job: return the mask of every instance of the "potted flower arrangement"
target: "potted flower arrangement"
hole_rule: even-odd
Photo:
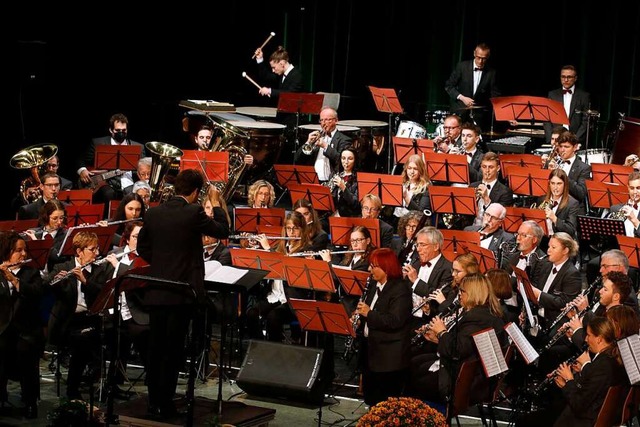
[[[369,412],[361,417],[357,423],[357,427],[413,426],[436,427],[446,427],[447,423],[445,418],[442,413],[432,408],[420,400],[408,397],[393,397],[381,402],[370,408]]]

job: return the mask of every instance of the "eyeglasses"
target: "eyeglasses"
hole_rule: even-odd
[[[379,208],[373,207],[363,206],[362,209],[363,212],[375,212],[379,210]]]
[[[572,80],[570,79],[574,79],[577,77],[575,76],[565,75],[561,75],[561,79]]]
[[[51,188],[55,188],[60,187],[61,184],[59,183],[49,183],[45,184],[42,184],[46,187]]]
[[[98,252],[99,250],[100,249],[96,246],[94,247],[87,247],[83,249],[90,251],[91,252]]]
[[[300,227],[295,227],[295,226],[293,227],[285,227],[285,230],[289,232],[293,232],[297,230],[300,230]]]
[[[456,126],[450,127],[444,126],[443,129],[446,130],[452,130],[460,127],[461,126]]]
[[[532,237],[532,235],[524,233],[515,233],[516,238],[519,237],[525,238]]]
[[[416,245],[417,247],[422,248],[426,247],[433,244],[434,243],[430,243],[418,242]]]
[[[601,264],[600,267],[603,268],[617,267],[621,265],[622,264]]]
[[[356,239],[352,239],[350,240],[351,244],[358,244],[366,240],[366,238],[358,238]]]
[[[415,230],[417,227],[417,225],[408,224],[404,227],[407,229],[410,229]]]
[[[489,218],[491,220],[498,222],[502,221],[502,218],[497,217],[485,212],[483,215],[485,218]]]

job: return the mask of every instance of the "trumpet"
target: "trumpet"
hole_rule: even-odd
[[[228,238],[231,239],[241,239],[256,240],[258,239],[260,235],[258,234],[245,234],[247,235],[239,234],[235,234],[233,235],[229,235]],[[302,238],[298,237],[294,237],[276,236],[266,236],[268,239],[273,240],[299,240]]]
[[[323,130],[321,130],[315,137],[315,138],[310,135],[309,139],[311,140],[304,143],[301,149],[304,154],[306,155],[310,155],[313,151],[314,148],[316,144],[319,140],[327,135],[327,133]]]
[[[322,251],[307,251],[305,252],[298,252],[290,254],[288,255],[291,257],[301,257],[316,256],[320,256]],[[366,251],[364,250],[344,250],[340,251],[329,251],[329,254],[333,255],[336,254],[363,253]]]

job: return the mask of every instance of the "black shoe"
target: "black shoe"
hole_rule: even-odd
[[[162,406],[148,405],[148,415],[152,418],[156,420],[164,420],[168,419],[175,418],[181,415],[176,409],[174,405],[166,406]]]
[[[38,413],[37,406],[36,404],[32,404],[26,406],[23,411],[25,419],[34,419],[38,418]]]

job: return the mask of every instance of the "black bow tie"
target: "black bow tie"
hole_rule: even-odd
[[[428,261],[426,262],[421,262],[421,266],[424,266],[422,267],[427,266],[429,268],[430,268],[432,264],[430,264],[432,263]]]
[[[487,234],[481,233],[480,232],[481,238],[481,240],[484,240],[489,238],[493,236],[494,233]]]
[[[552,271],[552,272],[555,276],[558,272],[557,268],[554,267]]]
[[[553,208],[557,206],[558,206],[558,202],[557,201],[553,201],[551,205],[552,207]]]
[[[529,257],[526,255],[521,255],[523,254],[519,255],[519,259],[526,259]]]
[[[572,90],[570,89],[563,89],[563,94],[572,94]]]
[[[634,210],[638,210],[638,204],[634,204],[633,207]]]
[[[474,67],[474,72],[477,71],[482,71],[482,68]]]
[[[470,152],[466,152],[466,153],[469,157],[473,157],[473,154],[475,153]]]
[[[489,190],[491,189],[491,185],[489,184],[485,184],[485,185],[488,191]]]
[[[566,164],[570,165],[571,163],[571,161],[569,160],[564,160],[563,163]]]

